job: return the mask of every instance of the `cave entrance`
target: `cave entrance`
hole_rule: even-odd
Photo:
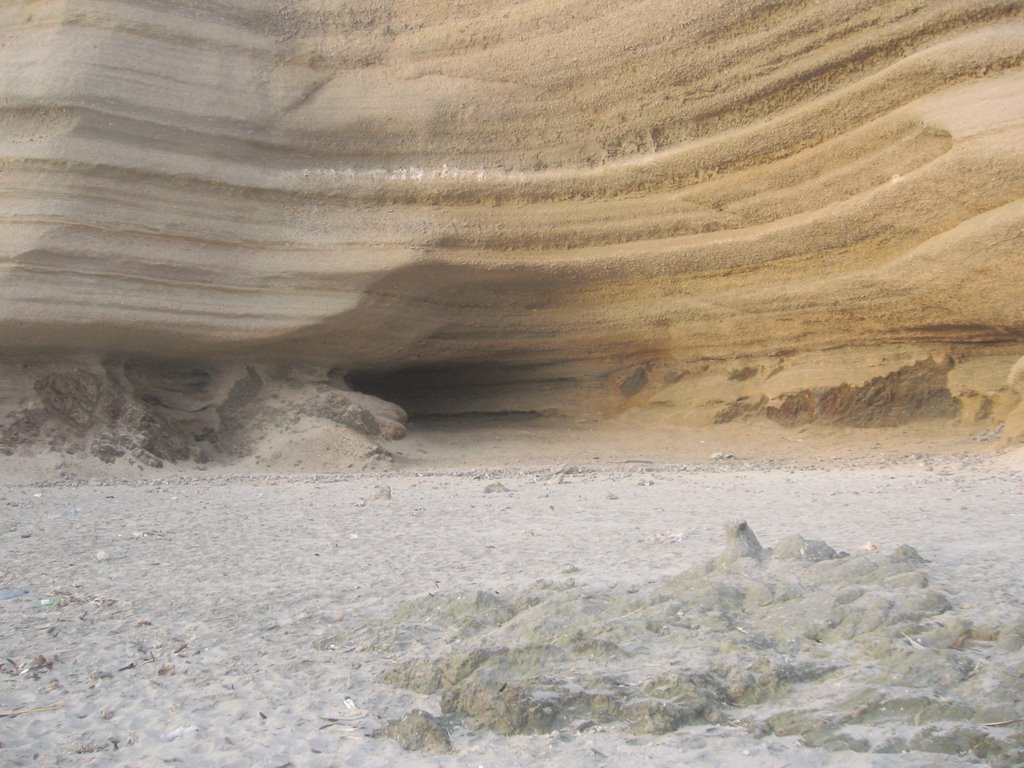
[[[553,384],[544,380],[535,366],[516,366],[494,361],[463,361],[419,365],[389,370],[352,370],[343,377],[353,390],[375,396],[400,405],[414,420],[488,417],[519,418],[526,419],[553,415],[558,412],[544,393],[550,394]]]

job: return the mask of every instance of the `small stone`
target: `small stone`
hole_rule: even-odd
[[[492,493],[509,492],[509,489],[499,482],[495,482],[486,486],[483,493]]]
[[[894,551],[891,557],[892,562],[898,563],[924,564],[926,561],[913,546],[903,544],[897,547]]]
[[[1008,630],[999,633],[996,642],[996,646],[1001,650],[1013,653],[1018,651],[1024,648],[1024,625],[1014,630]]]
[[[451,753],[453,749],[450,736],[447,729],[440,718],[415,708],[400,719],[390,721],[373,735],[392,739],[405,749],[411,751],[420,751],[438,754]]]
[[[96,551],[95,556],[96,560],[100,562],[109,560],[109,554],[105,550],[101,549]]]
[[[392,492],[390,486],[377,486],[371,494],[369,498],[370,501],[390,501],[392,498]]]
[[[760,561],[765,555],[765,551],[752,530],[745,521],[734,521],[725,524],[727,542],[725,550],[718,558],[718,562],[721,566],[743,558],[752,558]]]
[[[783,538],[774,548],[772,552],[773,557],[781,559],[800,560],[811,562],[817,562],[834,559],[838,556],[834,549],[821,540],[808,540],[798,535]]]
[[[28,670],[39,671],[46,669],[52,669],[54,663],[53,659],[48,659],[44,656],[38,655],[31,659],[27,666]]]

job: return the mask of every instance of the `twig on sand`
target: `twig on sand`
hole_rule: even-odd
[[[1024,722],[1024,718],[1018,718],[1004,721],[984,723],[980,725],[984,727],[996,727],[1007,726],[1016,724]]]
[[[336,717],[321,717],[320,719],[326,721],[323,725],[319,726],[320,731],[330,728],[337,728],[333,732],[345,738],[353,738],[360,739],[364,737],[360,723],[364,720],[367,714],[365,710],[358,710],[351,713],[341,714]]]
[[[340,726],[344,728],[351,723],[356,723],[365,719],[367,713],[363,710],[358,710],[350,713],[341,714],[335,717],[323,717],[319,718],[327,722],[323,725],[319,727],[320,730],[336,726]]]
[[[22,708],[6,712],[0,712],[0,718],[11,718],[27,714],[46,712],[57,711],[63,708],[63,702],[56,702],[51,704],[37,707]]]
[[[922,644],[919,641],[915,640],[905,633],[901,632],[902,637],[906,639],[913,647],[924,650],[927,647]]]
[[[644,610],[646,606],[642,606],[642,607],[630,612],[609,620],[607,623],[614,623],[635,615],[639,613]]]
[[[340,721],[331,721],[319,726],[319,730],[324,730],[330,728],[338,728],[344,732],[354,733],[361,732],[360,728],[345,723]]]

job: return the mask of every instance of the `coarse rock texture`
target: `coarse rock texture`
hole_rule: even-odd
[[[816,422],[885,427],[919,418],[997,426],[1021,401],[1005,374],[1024,351],[1024,281],[1019,280],[1024,206],[1024,4],[1021,0],[631,1],[596,0],[450,3],[433,0],[264,0],[199,2],[18,0],[0,8],[0,350],[10,360],[84,359],[86,367],[122,367],[140,358],[206,372],[225,364],[333,369],[351,385],[424,414],[521,412],[611,416],[626,410],[686,426],[763,417],[790,424]],[[57,371],[43,371],[28,390],[51,389]]]
[[[392,739],[409,751],[420,751],[436,753],[449,753],[453,751],[450,734],[440,719],[422,710],[414,709],[401,718],[390,721],[374,735]]]
[[[1024,742],[1017,733],[1005,739],[984,724],[1019,722],[1022,615],[1007,616],[1005,624],[981,627],[956,613],[947,595],[930,587],[925,560],[912,546],[897,546],[892,553],[838,553],[819,541],[815,552],[803,547],[789,562],[769,557],[745,522],[728,524],[726,552],[707,565],[625,596],[577,589],[575,580],[542,583],[522,594],[506,597],[480,591],[443,597],[431,595],[399,608],[372,648],[392,656],[441,632],[451,650],[436,659],[416,658],[388,669],[386,682],[439,697],[444,714],[505,735],[546,733],[566,727],[582,732],[613,723],[640,734],[663,734],[694,723],[740,723],[757,734],[800,735],[807,745],[859,752],[972,754],[993,766],[1017,766],[1024,758]],[[976,645],[993,646],[988,669],[966,649]],[[670,650],[664,656],[650,647],[663,644]]]
[[[311,367],[303,371],[224,365],[211,369],[131,362],[121,364],[45,364],[0,367],[9,391],[8,404],[18,403],[0,430],[0,455],[30,455],[48,450],[59,454],[79,456],[122,470],[131,466],[161,468],[165,462],[236,463],[244,459],[255,466],[293,466],[309,471],[369,468],[391,459],[379,442],[404,436],[406,415],[399,407],[365,394],[349,391],[341,378]]]

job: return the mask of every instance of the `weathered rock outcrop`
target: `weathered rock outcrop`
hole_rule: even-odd
[[[0,426],[0,454],[8,455],[48,449],[60,453],[90,456],[106,464],[123,462],[159,467],[166,461],[233,462],[243,460],[270,468],[300,467],[322,471],[368,466],[390,457],[379,443],[404,436],[406,415],[398,406],[348,389],[342,379],[321,370],[228,365],[207,369],[134,361],[101,365],[84,363],[62,364],[47,362],[0,367],[5,385],[17,393],[28,392]]]
[[[535,411],[615,413],[644,405],[688,424],[761,414],[789,422],[826,418],[856,424],[935,416],[995,423],[1020,402],[1005,373],[1024,350],[1024,281],[1020,280],[1024,207],[1024,2],[1017,0],[758,2],[477,2],[466,4],[396,0],[201,2],[38,1],[5,3],[0,18],[0,338],[8,359],[83,357],[119,364],[141,357],[207,370],[226,363],[333,368],[355,386],[424,412]],[[890,404],[879,421],[862,415],[879,388],[896,395],[931,375],[922,408]]]
[[[1016,396],[1017,407],[1006,416],[1004,442],[1011,444],[1024,442],[1024,356],[1013,365],[1007,380],[1007,384],[1012,393]]]
[[[313,644],[319,650],[351,649],[388,658],[382,681],[439,700],[442,719],[415,714],[389,725],[386,733],[410,748],[443,748],[446,725],[510,735],[586,732],[596,728],[662,735],[690,725],[730,723],[758,735],[801,736],[806,743],[833,750],[885,754],[912,751],[975,756],[993,766],[1019,766],[1024,755],[1020,732],[981,724],[1016,725],[1024,682],[1002,671],[1020,669],[1024,632],[1020,613],[999,610],[991,621],[975,619],[961,595],[934,587],[934,571],[914,546],[900,545],[889,551],[838,552],[823,541],[792,534],[765,550],[745,521],[726,525],[727,548],[715,559],[668,579],[652,580],[640,587],[600,589],[577,586],[573,580],[537,582],[522,592],[433,592],[400,605],[393,613],[351,632],[334,626]],[[973,645],[992,655],[992,663],[979,664],[968,654]]]

